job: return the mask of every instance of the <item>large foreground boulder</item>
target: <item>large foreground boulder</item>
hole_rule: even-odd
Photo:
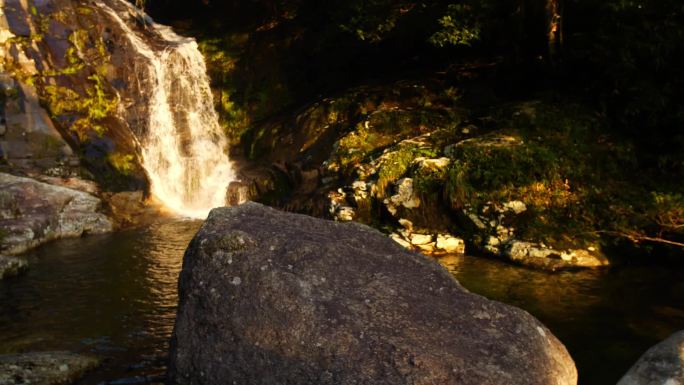
[[[253,203],[248,203],[237,207],[214,209],[186,252],[180,280],[180,303],[171,345],[169,384],[446,384],[501,385],[576,384],[577,374],[573,361],[563,345],[539,322],[524,311],[469,293],[444,269],[432,260],[404,249],[387,237],[368,227],[353,223],[338,223],[282,212]]]
[[[112,221],[104,214],[100,212],[101,202],[99,198],[84,192],[64,187],[44,183],[31,179],[0,173],[0,252],[7,254],[17,254],[51,240],[60,238],[80,236],[84,234],[97,234],[112,231],[113,227]]]
[[[645,353],[639,359],[618,383],[618,385],[677,385],[684,384],[684,329],[674,334],[660,343],[654,346]]]

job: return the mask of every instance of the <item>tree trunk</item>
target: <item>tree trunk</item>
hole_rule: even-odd
[[[547,40],[548,44],[547,49],[547,58],[552,64],[556,62],[557,56],[559,55],[562,48],[564,36],[563,35],[563,19],[562,0],[546,0],[546,8]]]

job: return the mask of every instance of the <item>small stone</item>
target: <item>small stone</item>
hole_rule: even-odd
[[[406,219],[399,219],[399,224],[407,230],[409,231],[413,231],[413,223],[410,221]]]
[[[487,245],[493,246],[497,246],[500,245],[501,242],[499,238],[492,236],[490,236],[487,241]]]
[[[356,213],[355,212],[354,208],[347,206],[341,206],[337,208],[335,215],[335,219],[339,221],[353,221],[354,218]]]
[[[383,202],[389,213],[394,216],[395,215],[398,213],[397,207],[388,199],[385,199]]]
[[[410,239],[411,244],[418,246],[423,245],[425,245],[431,242],[433,238],[432,235],[422,234],[411,234],[409,239]]]
[[[353,181],[352,187],[354,190],[365,191],[367,190],[367,186],[366,182],[360,181],[355,181],[354,183]]]
[[[487,227],[481,219],[474,213],[466,213],[469,218],[476,227],[481,230],[485,230]]]
[[[390,200],[395,206],[403,206],[406,208],[411,209],[420,207],[421,201],[415,193],[413,185],[413,178],[403,178],[395,183],[396,189],[396,194],[391,197]]]
[[[430,159],[421,158],[417,158],[414,162],[418,165],[418,167],[422,169],[435,170],[442,170],[448,167],[451,162],[451,158],[443,157],[442,158]]]
[[[434,242],[430,242],[430,243],[418,245],[416,245],[421,252],[429,254],[432,253],[434,253],[435,249],[435,244]]]
[[[458,238],[451,236],[447,234],[438,234],[436,242],[436,248],[444,251],[448,253],[461,253],[461,254],[465,252],[465,246],[464,241]]]
[[[412,247],[411,243],[404,239],[401,235],[394,233],[390,234],[390,238],[403,247],[407,249],[412,249]]]
[[[527,211],[527,206],[521,201],[509,201],[511,202],[504,203],[504,208],[507,210],[512,211],[517,215]]]

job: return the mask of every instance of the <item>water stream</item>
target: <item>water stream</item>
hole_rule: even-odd
[[[26,275],[0,282],[0,354],[25,351],[66,350],[91,353],[104,358],[104,365],[84,379],[80,384],[96,384],[139,376],[156,376],[164,373],[167,344],[174,322],[177,294],[177,278],[185,248],[201,223],[197,221],[161,220],[147,228],[108,235],[55,241],[28,254],[32,267]],[[646,349],[684,326],[684,271],[656,266],[616,268],[612,270],[554,274],[548,274],[481,258],[453,256],[442,261],[468,290],[526,309],[545,323],[568,348],[579,368],[581,385],[614,384]]]
[[[133,30],[117,11],[100,1],[99,6],[118,26],[143,60],[138,61],[132,71],[139,75],[140,88],[151,92],[148,109],[146,135],[142,140],[143,165],[149,176],[152,193],[171,210],[184,216],[204,219],[211,208],[225,205],[227,185],[235,178],[227,153],[227,142],[214,109],[213,98],[204,60],[194,39],[177,35],[168,27],[156,24],[148,18],[145,31]],[[124,0],[116,0],[132,15],[139,11]]]

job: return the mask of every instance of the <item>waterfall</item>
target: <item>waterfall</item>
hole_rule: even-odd
[[[144,138],[139,138],[142,148],[143,165],[150,179],[152,194],[170,209],[179,214],[195,218],[204,218],[213,207],[224,206],[227,186],[235,177],[227,153],[227,141],[218,121],[218,117],[215,111],[204,60],[194,39],[179,36],[168,27],[156,24],[146,17],[147,28],[145,32],[136,32],[121,18],[120,14],[106,4],[99,2],[99,6],[118,24],[133,48],[144,58],[145,71],[132,70],[143,74],[138,80],[150,94],[149,99],[146,133]],[[142,13],[124,0],[116,0],[129,14],[143,17]],[[155,34],[154,44],[148,44],[149,33]]]

